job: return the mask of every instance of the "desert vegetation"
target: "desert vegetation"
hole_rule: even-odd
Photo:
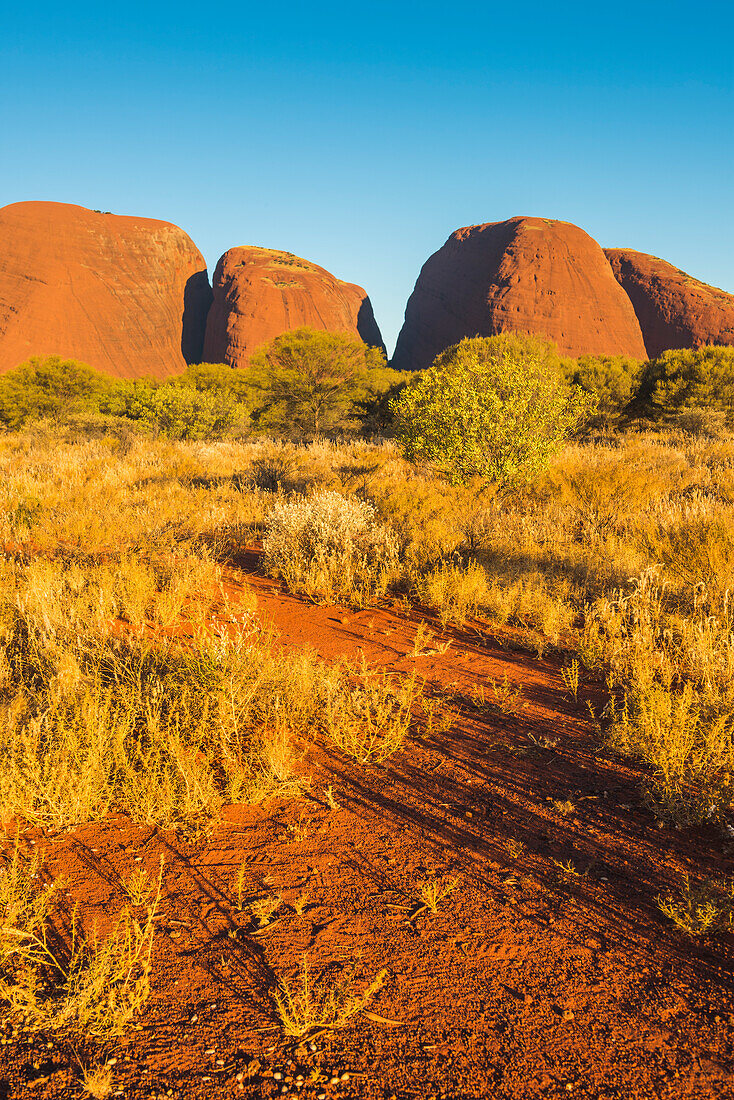
[[[504,675],[477,685],[472,696],[426,688],[418,674],[371,668],[355,653],[335,659],[283,646],[260,612],[252,578],[270,576],[308,608],[339,606],[349,615],[388,608],[411,619],[413,661],[446,654],[466,630],[499,639],[509,658],[554,661],[562,694],[592,722],[598,751],[636,767],[642,810],[665,830],[727,829],[734,790],[734,451],[725,399],[711,399],[712,425],[698,383],[685,389],[664,355],[666,374],[611,361],[564,366],[546,343],[513,339],[460,344],[421,379],[375,381],[374,396],[397,438],[363,438],[355,409],[369,400],[365,387],[311,411],[298,440],[266,437],[252,392],[229,367],[203,364],[174,383],[103,385],[78,364],[40,361],[2,380],[0,609],[2,738],[0,796],[7,842],[0,875],[2,998],[7,1016],[32,1033],[64,1031],[105,1043],[125,1032],[144,1012],[156,974],[156,915],[166,894],[165,874],[129,873],[104,935],[61,904],[60,884],[22,839],[34,830],[49,838],[120,813],[133,825],[168,831],[182,843],[204,844],[227,807],[321,803],[332,816],[342,812],[337,779],[317,791],[318,759],[369,773],[408,755],[421,739],[449,729],[459,708],[511,718],[525,705],[522,685]],[[355,1022],[387,982],[382,967],[315,979],[305,954],[296,976],[272,975],[269,997],[276,1025],[295,1044]],[[731,886],[694,871],[656,896],[658,917],[689,938],[728,936],[732,926]],[[287,915],[303,920],[311,896],[304,890],[287,903],[275,890],[250,891],[244,862],[233,886],[232,910],[249,920],[247,935],[269,935]],[[463,887],[449,867],[419,877],[399,905],[408,924],[451,910]],[[527,407],[501,424],[489,455],[471,424],[500,424],[496,408],[513,405],[523,371],[536,372]],[[441,418],[449,407],[466,416],[467,432],[446,451]],[[680,353],[686,379],[692,358],[720,379],[727,354]],[[560,852],[552,858],[555,882],[582,878],[576,862]],[[574,819],[580,803],[566,794],[551,801],[549,812],[562,822]],[[269,409],[290,415],[273,358]],[[307,842],[304,810],[283,834],[287,843]],[[503,849],[513,862],[525,858],[525,843],[508,834]],[[550,752],[558,741],[539,733],[521,752]],[[629,395],[637,384],[654,417],[645,421]],[[328,422],[338,438],[314,438]],[[603,684],[592,700],[584,685]]]

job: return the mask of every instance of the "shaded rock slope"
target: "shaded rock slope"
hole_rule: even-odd
[[[405,319],[391,364],[398,369],[420,369],[429,366],[437,354],[466,336],[488,336],[507,330],[533,333],[551,338],[564,355],[598,354],[625,355],[645,359],[645,350],[640,327],[629,299],[616,280],[603,250],[587,233],[571,223],[539,218],[515,217],[506,221],[459,228],[424,264],[406,308]]]
[[[23,202],[0,209],[0,373],[12,369],[31,355],[57,354],[86,362],[95,369],[122,378],[153,377],[164,378],[181,371],[188,362],[200,361],[207,313],[212,298],[204,259],[190,238],[177,226],[158,220],[101,213],[78,206],[51,202]]]
[[[225,362],[238,367],[247,365],[250,356],[257,347],[284,332],[304,326],[354,335],[373,347],[385,348],[368,296],[361,287],[339,280],[323,268],[290,253],[252,246],[230,248],[218,261],[213,280],[213,301],[207,323],[204,353],[205,361]]]
[[[631,300],[640,325],[649,357],[654,358],[666,350],[674,348],[695,348],[705,344],[734,344],[734,295],[699,281],[665,261],[656,257],[628,249],[605,249],[606,254],[616,278]]]

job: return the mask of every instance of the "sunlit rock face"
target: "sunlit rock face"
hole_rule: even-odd
[[[405,319],[391,364],[397,369],[420,369],[429,366],[437,354],[464,337],[489,336],[504,331],[526,332],[551,338],[564,355],[599,354],[645,358],[645,349],[639,324],[627,295],[617,281],[601,246],[581,229],[569,223],[542,218],[515,217],[506,221],[459,228],[424,264],[406,308]]]
[[[207,324],[203,358],[210,362],[225,362],[238,367],[246,366],[254,349],[284,332],[306,326],[320,330],[345,333],[359,338],[369,345],[385,349],[368,296],[361,287],[338,279],[323,268],[290,253],[256,247],[235,247],[227,251],[218,262],[213,279],[214,298]]]
[[[606,253],[616,278],[631,300],[637,316],[649,357],[654,358],[665,350],[681,348],[695,348],[705,344],[734,344],[734,295],[699,281],[665,261],[653,256],[627,249],[606,249]]]
[[[181,372],[187,363],[201,360],[204,332],[211,296],[205,261],[193,242],[179,227],[163,221],[102,213],[78,206],[47,202],[23,202],[0,209],[0,371],[10,370],[32,355],[58,354],[85,362],[98,371],[128,379],[146,376],[164,378]]]

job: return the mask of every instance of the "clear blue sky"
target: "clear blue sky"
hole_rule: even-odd
[[[525,214],[573,220],[605,245],[632,247],[662,256],[692,274],[734,292],[734,12],[730,3],[552,3],[432,2],[202,4],[124,3],[105,11],[102,2],[4,5],[0,49],[0,205],[27,199],[47,199],[175,221],[192,236],[212,269],[222,251],[237,244],[257,244],[294,251],[367,288],[388,346],[392,347],[422,262],[459,226]]]

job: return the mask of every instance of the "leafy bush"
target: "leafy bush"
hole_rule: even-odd
[[[488,338],[465,339],[437,357],[432,367],[410,383],[393,405],[397,436],[408,460],[433,466],[453,482],[465,482],[474,477],[507,485],[524,481],[544,467],[565,439],[589,413],[594,401],[576,385],[569,392],[554,364],[555,354],[552,345],[532,337],[506,333]]]
[[[227,435],[244,417],[244,409],[232,392],[216,387],[204,388],[172,382],[157,385],[152,381],[120,385],[101,405],[102,411],[124,417],[170,439],[219,439]]]
[[[636,393],[644,364],[633,358],[622,356],[596,356],[586,355],[563,361],[563,369],[569,383],[580,387],[594,399],[596,407],[589,421],[589,426],[607,429],[616,424],[627,406]]]
[[[65,419],[77,412],[95,407],[95,399],[111,388],[112,380],[94,371],[84,363],[54,355],[46,357],[33,357],[0,378],[0,421],[8,428],[15,429],[31,421],[47,417],[53,420]]]
[[[669,350],[647,364],[641,377],[637,402],[639,409],[654,417],[670,416],[685,408],[709,408],[724,412],[728,428],[734,428],[734,346],[707,345],[696,349]]]
[[[370,504],[353,498],[347,498],[334,491],[321,491],[310,497],[278,501],[269,517],[263,544],[264,562],[273,574],[281,576],[292,590],[325,600],[344,599],[364,604],[384,592],[397,560],[397,542],[392,533],[375,522],[375,510]]]

